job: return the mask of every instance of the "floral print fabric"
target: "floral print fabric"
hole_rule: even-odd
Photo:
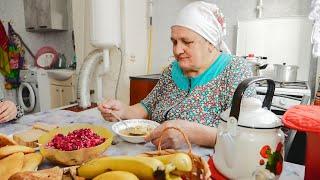
[[[232,97],[239,83],[245,79],[251,77],[252,73],[245,60],[242,58],[234,56],[230,56],[232,59],[225,69],[218,76],[207,83],[206,84],[197,86],[189,92],[189,90],[184,90],[179,88],[172,79],[172,64],[167,67],[162,74],[159,81],[155,87],[145,99],[140,102],[147,110],[151,119],[161,123],[167,120],[180,119],[187,120],[193,122],[197,122],[208,126],[217,127],[220,119],[219,114],[231,106]],[[246,92],[246,96],[252,94],[254,91],[251,90]]]

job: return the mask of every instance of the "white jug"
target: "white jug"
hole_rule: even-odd
[[[214,160],[217,170],[230,179],[274,179],[279,177],[282,171],[284,148],[284,134],[280,128],[282,125],[281,120],[273,113],[269,110],[270,108],[275,88],[275,83],[270,79],[262,77],[254,77],[245,80],[238,85],[232,100],[232,107],[221,114],[222,121],[218,127],[217,142],[216,140]],[[268,89],[263,103],[258,99],[252,97],[246,98],[242,98],[245,91],[249,86],[258,81],[264,81],[265,79],[268,83]]]

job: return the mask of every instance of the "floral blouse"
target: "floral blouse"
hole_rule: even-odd
[[[232,97],[239,83],[245,79],[252,76],[252,72],[244,59],[239,57],[233,56],[229,54],[222,53],[213,64],[204,72],[196,77],[190,78],[184,76],[177,62],[175,61],[165,69],[161,76],[159,81],[155,87],[145,99],[140,102],[145,108],[152,120],[154,120],[160,123],[167,120],[182,119],[203,124],[208,126],[217,127],[219,123],[220,118],[219,114],[231,106]],[[251,89],[245,93],[249,96],[255,92]]]

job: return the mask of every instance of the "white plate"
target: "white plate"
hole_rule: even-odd
[[[120,131],[125,129],[127,128],[125,124],[121,122],[118,122],[112,125],[112,130],[123,139],[128,142],[135,143],[141,143],[145,142],[144,138],[146,137],[144,136],[131,136],[120,133]],[[131,119],[129,120],[124,120],[128,127],[144,126],[148,126],[154,129],[155,128],[160,125],[160,124],[154,121],[143,119]]]

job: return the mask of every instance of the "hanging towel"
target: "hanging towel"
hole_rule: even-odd
[[[8,37],[6,33],[5,29],[0,19],[0,72],[5,76],[7,76],[10,72],[10,68],[8,56]]]
[[[25,52],[23,47],[21,41],[16,33],[10,23],[8,23],[8,34],[9,38],[8,45],[8,55],[11,72],[6,76],[6,81],[7,83],[5,87],[8,89],[17,88],[18,88],[20,84],[19,73],[21,68],[22,68],[24,60],[24,52]]]
[[[8,24],[8,29],[9,43],[9,47],[8,49],[9,55],[10,69],[21,69],[24,61],[24,52],[25,52],[21,42],[13,28],[9,22]]]

